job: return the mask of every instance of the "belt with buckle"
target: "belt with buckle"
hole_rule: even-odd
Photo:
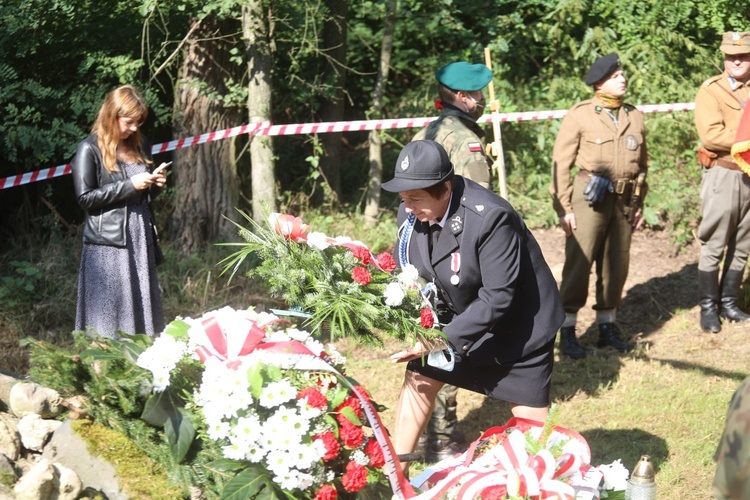
[[[733,161],[726,160],[722,159],[718,159],[714,160],[714,166],[717,166],[731,170],[741,170],[739,166]]]

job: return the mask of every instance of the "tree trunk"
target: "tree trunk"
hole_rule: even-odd
[[[264,5],[263,0],[248,0],[242,8],[242,30],[247,49],[248,69],[248,112],[250,125],[272,119],[270,114],[272,93],[271,78],[272,61],[271,18],[270,7]],[[254,221],[263,222],[265,209],[276,211],[276,184],[273,142],[271,137],[257,135],[252,137],[250,142],[252,198],[252,214]]]
[[[393,45],[393,38],[396,10],[396,0],[387,0],[383,31],[383,39],[379,66],[376,83],[372,96],[371,119],[381,119],[382,111],[382,99],[387,81]],[[381,188],[383,167],[382,160],[382,143],[379,131],[373,129],[369,135],[369,160],[370,166],[367,198],[364,212],[367,225],[373,226],[377,223],[380,205]]]
[[[173,209],[169,217],[168,230],[180,250],[185,253],[227,236],[234,229],[224,216],[233,214],[239,197],[239,183],[235,154],[235,138],[229,138],[175,150],[169,183],[176,191]],[[211,94],[225,95],[227,90],[224,84],[227,70],[235,66],[229,62],[229,44],[214,36],[219,32],[230,32],[237,29],[236,21],[219,21],[210,17],[202,20],[194,20],[194,35],[185,45],[184,58],[175,95],[174,129],[176,137],[184,138],[236,126],[242,118],[239,112],[225,107],[220,100],[212,98]]]
[[[333,88],[333,96],[322,101],[320,108],[320,119],[324,122],[342,121],[344,117],[344,102],[346,83],[346,46],[348,11],[347,0],[326,0],[325,3],[330,12],[324,23],[323,38],[323,51],[326,56],[326,62],[322,81]],[[341,180],[340,173],[342,142],[342,133],[327,133],[320,136],[324,151],[320,164],[324,177],[338,199],[341,195]]]

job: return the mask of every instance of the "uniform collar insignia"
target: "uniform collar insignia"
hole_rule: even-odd
[[[451,231],[454,235],[460,233],[462,229],[463,223],[462,217],[459,215],[455,215],[450,219],[449,226]]]

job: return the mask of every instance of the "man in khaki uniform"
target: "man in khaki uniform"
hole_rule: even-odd
[[[700,324],[703,331],[716,333],[721,330],[720,318],[729,321],[749,321],[750,317],[737,306],[738,293],[750,251],[750,178],[742,172],[730,154],[742,113],[742,107],[749,99],[750,61],[750,32],[729,32],[723,34],[721,49],[725,56],[723,73],[707,80],[700,88],[696,96],[695,123],[702,146],[698,149],[698,159],[703,168],[703,177],[700,190],[702,218],[698,232],[701,249],[698,267],[698,275],[700,294]],[[720,281],[719,266],[724,257],[723,276]]]
[[[565,116],[554,145],[551,192],[554,206],[566,236],[566,256],[560,290],[566,317],[560,332],[560,352],[574,358],[583,358],[587,352],[578,344],[575,331],[577,312],[586,303],[591,265],[596,262],[596,313],[599,332],[598,347],[609,345],[625,353],[633,347],[620,339],[615,321],[629,267],[629,255],[632,232],[642,224],[641,212],[647,167],[646,135],[642,113],[632,106],[621,102],[628,86],[617,54],[609,54],[593,62],[585,79],[586,85],[593,85],[595,96],[574,106]]]
[[[490,188],[490,172],[491,162],[484,152],[484,132],[476,121],[484,113],[485,101],[483,90],[492,79],[492,73],[486,65],[463,62],[454,62],[440,68],[436,73],[439,99],[435,103],[441,111],[438,118],[416,134],[413,140],[432,140],[439,143],[447,152],[456,174],[476,182],[485,188]],[[457,387],[446,383],[437,395],[432,415],[428,423],[425,436],[420,441],[420,447],[425,447],[425,459],[429,462],[436,462],[454,455],[463,451],[464,437],[457,429]]]

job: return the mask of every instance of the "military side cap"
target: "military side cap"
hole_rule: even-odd
[[[750,32],[727,32],[723,34],[720,50],[727,55],[737,55],[750,53]]]
[[[492,79],[492,72],[485,64],[471,64],[467,62],[454,62],[440,68],[436,73],[436,78],[440,83],[453,90],[469,92],[478,91],[487,86]]]
[[[584,81],[585,81],[586,85],[591,85],[603,79],[617,70],[621,65],[619,57],[615,52],[611,54],[608,54],[596,60],[589,69]]]
[[[453,166],[446,151],[439,143],[429,140],[418,140],[409,143],[401,151],[397,160],[393,179],[383,184],[382,188],[390,192],[400,192],[427,188],[451,179],[454,172]]]

